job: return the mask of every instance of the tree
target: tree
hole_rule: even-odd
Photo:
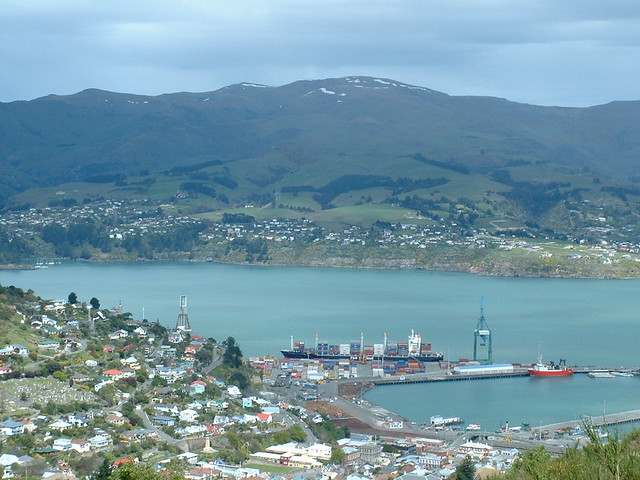
[[[129,462],[122,464],[114,470],[108,480],[181,480],[185,477],[178,472],[162,473],[156,472],[150,464]]]
[[[77,296],[75,292],[71,292],[68,297],[68,303],[71,304],[76,304],[78,301]]]
[[[243,356],[241,351],[234,337],[228,337],[223,343],[224,348],[225,346],[225,351],[222,358],[224,363],[236,368],[241,366]]]
[[[102,464],[97,471],[96,470],[90,478],[90,480],[109,480],[110,477],[113,470],[111,463],[106,457]]]
[[[464,460],[457,466],[455,473],[455,480],[473,480],[475,475],[475,466],[472,460],[469,456],[466,456]]]
[[[89,303],[91,303],[90,304],[92,308],[97,310],[100,308],[100,304],[99,300],[95,297],[92,297]]]
[[[292,440],[301,443],[299,442],[304,442],[307,436],[305,432],[299,424],[296,424],[291,427],[290,431],[290,435]]]
[[[332,451],[331,456],[329,461],[333,464],[338,465],[342,463],[345,457],[345,454],[343,450],[339,448],[333,448]]]

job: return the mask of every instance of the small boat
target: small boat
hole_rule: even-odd
[[[530,376],[551,376],[555,377],[562,376],[569,376],[574,374],[574,370],[566,366],[565,360],[560,360],[559,364],[555,365],[553,361],[547,364],[543,363],[542,356],[540,356],[537,363],[527,370]]]
[[[481,430],[481,425],[476,423],[471,423],[473,424],[469,424],[466,428],[467,431],[477,431]]]

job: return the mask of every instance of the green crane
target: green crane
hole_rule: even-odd
[[[483,297],[481,299],[480,317],[474,331],[474,340],[473,361],[479,362],[485,364],[493,364],[492,339],[492,334],[485,319],[483,311]],[[482,352],[486,352],[486,358],[479,358]]]

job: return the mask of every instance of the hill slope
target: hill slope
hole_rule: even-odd
[[[525,223],[555,226],[565,224],[566,211],[577,208],[566,203],[589,201],[634,211],[640,190],[633,182],[640,177],[640,102],[618,102],[590,108],[539,107],[486,97],[457,97],[391,80],[362,77],[301,81],[276,88],[244,83],[205,93],[178,93],[153,97],[88,90],[69,96],[50,96],[31,101],[0,104],[0,201],[5,209],[56,204],[62,201],[85,203],[95,198],[153,198],[162,202],[191,197],[194,211],[219,210],[249,204],[283,206],[307,212],[362,205],[398,204],[433,215],[446,213],[441,204],[426,205],[443,196],[450,202],[470,201],[469,207],[482,217],[488,208]],[[418,197],[418,205],[405,204],[408,196]]]

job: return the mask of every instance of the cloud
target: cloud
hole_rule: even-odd
[[[362,0],[291,0],[181,1],[155,0],[95,2],[75,0],[4,0],[0,16],[1,101],[33,98],[51,93],[70,94],[89,87],[152,95],[177,91],[207,91],[243,81],[279,85],[302,79],[352,75],[381,76],[432,88],[454,95],[492,95],[529,103],[569,105],[588,105],[610,101],[640,98],[636,84],[640,37],[636,34],[640,9],[636,2],[554,1]]]

